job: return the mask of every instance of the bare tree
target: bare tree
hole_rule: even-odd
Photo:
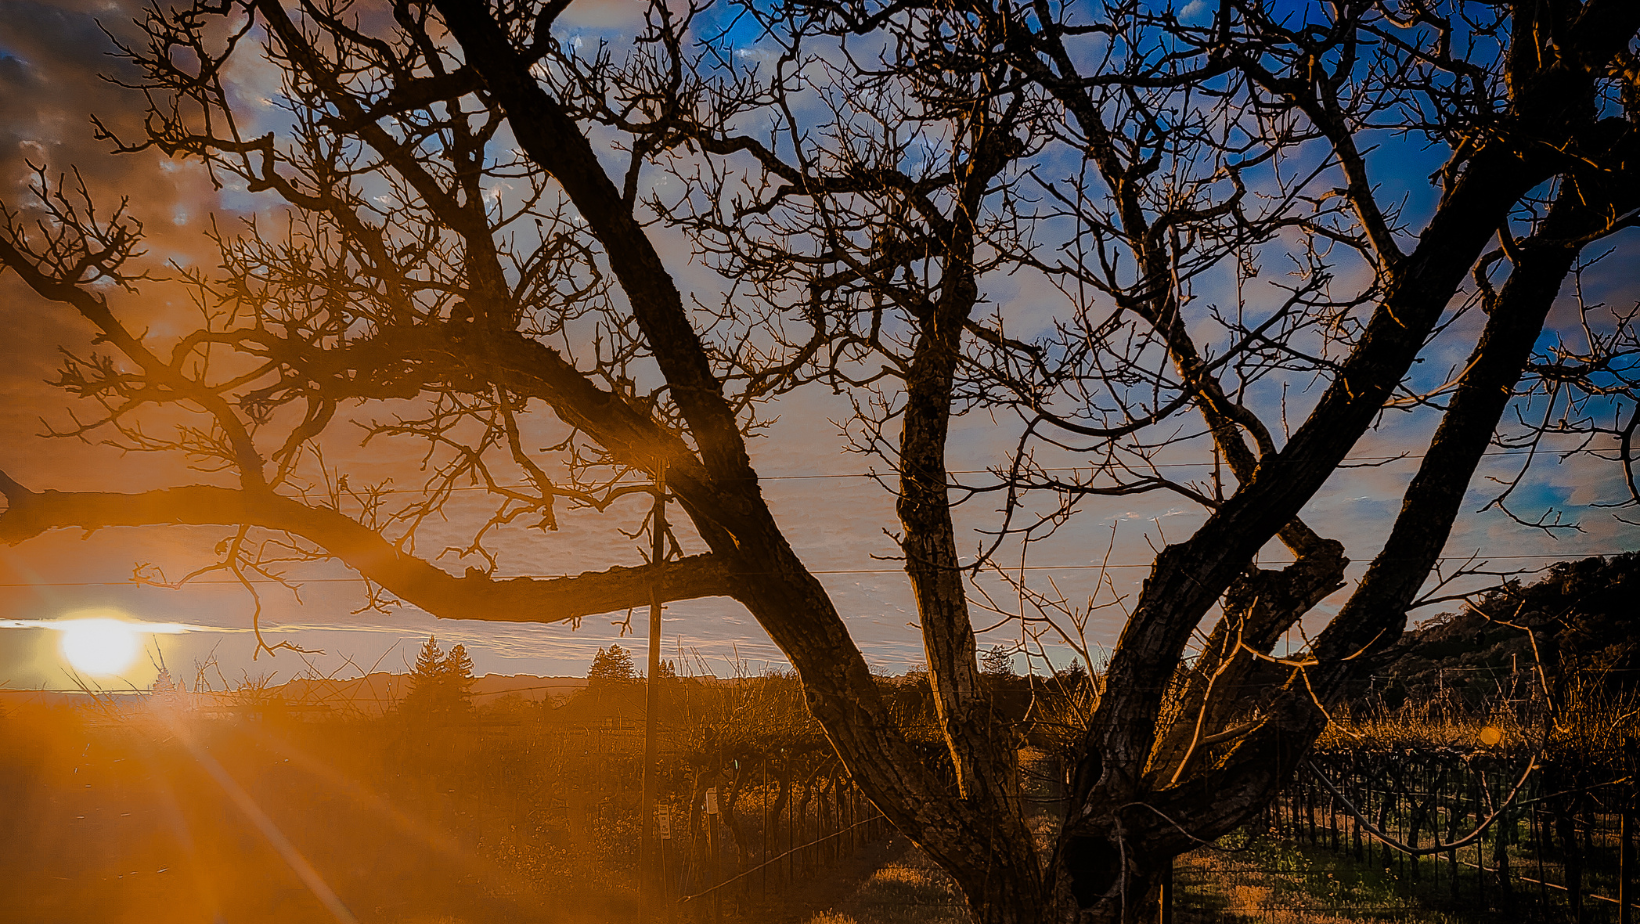
[[[285,562],[334,556],[360,572],[378,603],[403,599],[443,618],[565,620],[661,600],[728,596],[747,608],[794,664],[811,710],[854,780],[895,824],[955,876],[980,921],[1141,920],[1171,858],[1252,818],[1324,726],[1326,708],[1400,632],[1437,562],[1486,447],[1572,438],[1629,466],[1635,411],[1628,316],[1585,302],[1585,344],[1538,347],[1563,281],[1637,214],[1634,50],[1640,10],[1626,0],[1394,3],[1353,0],[1278,12],[1251,0],[1226,0],[1197,18],[1153,4],[811,3],[738,9],[772,53],[752,66],[698,24],[706,8],[653,4],[634,50],[578,49],[552,34],[566,4],[395,3],[392,8],[248,0],[152,10],[130,55],[153,104],[146,138],[112,141],[202,161],[214,176],[288,205],[284,226],[218,233],[221,272],[185,271],[207,324],[170,342],[133,332],[120,302],[145,286],[138,221],[41,172],[36,202],[7,212],[0,259],[39,294],[83,316],[111,352],[68,357],[59,385],[103,408],[66,435],[101,433],[131,450],[179,452],[222,479],[139,494],[35,491],[1,475],[0,538],[13,544],[54,528],[216,523],[233,528],[216,569],[278,576]],[[1038,855],[1017,781],[1016,732],[992,710],[976,656],[975,614],[989,608],[1021,621],[1025,643],[1053,631],[1086,649],[1084,610],[1015,574],[1020,611],[997,605],[980,575],[1003,548],[1029,554],[1089,498],[1153,491],[1182,496],[1203,512],[1195,534],[1161,549],[1111,656],[1075,755],[1070,800],[1052,853]],[[953,789],[905,737],[836,608],[762,498],[745,443],[764,401],[813,382],[851,396],[855,447],[888,463]],[[1277,640],[1345,582],[1346,546],[1305,521],[1304,508],[1383,415],[1402,408],[1439,418],[1382,552],[1306,649],[1276,655]],[[610,512],[665,485],[694,530],[659,562],[562,578],[496,578],[490,544],[504,525],[555,529],[560,511]],[[371,438],[421,440],[429,480],[403,505],[381,485],[351,484],[324,441],[358,407]],[[1438,201],[1419,225],[1384,193],[1370,145],[1387,128],[1447,151]],[[483,564],[456,577],[415,551],[418,531],[467,482],[493,501],[462,554]],[[987,478],[963,480],[948,465],[951,422],[967,412],[1010,418],[1018,450]],[[988,279],[1028,275],[1062,300],[1049,331],[1021,338],[985,300]],[[687,302],[652,219],[682,232],[727,279],[722,300]],[[277,118],[242,111],[223,77],[256,53],[278,66]],[[952,508],[966,497],[1001,497],[993,538],[965,560]],[[1460,341],[1470,356],[1446,381],[1429,381],[1414,364]],[[1196,483],[1163,474],[1178,459],[1207,460],[1214,475]],[[1292,556],[1280,571],[1257,566],[1274,540]]]

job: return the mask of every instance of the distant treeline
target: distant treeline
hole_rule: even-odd
[[[1526,696],[1524,689],[1512,691],[1510,685],[1547,684],[1558,697],[1564,695],[1569,684],[1593,685],[1607,695],[1621,698],[1640,691],[1640,639],[1635,618],[1635,601],[1640,598],[1640,553],[1629,553],[1611,558],[1595,557],[1552,565],[1543,577],[1531,583],[1509,581],[1455,612],[1442,614],[1407,632],[1400,642],[1382,656],[1383,666],[1363,694],[1395,709],[1404,702],[1444,697],[1473,706],[1493,701],[1500,695]]]

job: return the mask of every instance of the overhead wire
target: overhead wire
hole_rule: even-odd
[[[1616,556],[1629,553],[1636,550],[1625,549],[1552,554],[1476,556],[1454,555],[1440,557],[1436,560],[1445,562],[1460,561],[1480,563],[1496,561],[1559,561],[1574,557]],[[1003,568],[1008,574],[1022,571],[1087,571],[1152,568],[1153,562],[1129,563],[1039,565],[1015,566]],[[163,586],[152,583],[127,579],[118,581],[60,581],[0,582],[0,589],[23,588],[102,586]],[[359,576],[334,577],[292,578],[284,582],[270,578],[249,578],[248,582],[255,584],[300,584],[355,583],[366,579]],[[810,569],[809,573],[815,575],[849,575],[904,574],[901,568],[879,568],[875,569]],[[230,580],[190,581],[187,586],[243,586],[247,581]],[[552,580],[555,576],[541,576],[538,580]],[[501,581],[512,579],[504,576],[491,579]]]
[[[759,474],[755,477],[759,482],[774,481],[855,479],[876,479],[894,476],[891,472],[871,472],[804,473],[782,474]],[[1404,453],[1391,455],[1350,457],[1344,460],[1339,467],[1375,466],[1400,461],[1412,461],[1424,459],[1426,453]],[[489,485],[482,484],[445,486],[439,490],[454,491],[528,490],[535,488],[532,483]],[[1144,463],[1149,467],[1161,469],[1180,468],[1210,468],[1220,463],[1209,461]],[[1513,450],[1493,450],[1482,453],[1482,457],[1503,457],[1532,455],[1529,449]],[[1090,466],[1058,466],[1038,468],[1032,470],[1045,473],[1088,471]],[[975,475],[994,474],[996,469],[948,469],[946,475]],[[373,493],[421,493],[421,488],[375,488]]]

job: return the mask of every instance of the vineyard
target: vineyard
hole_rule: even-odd
[[[331,919],[325,908],[344,908],[349,919],[378,920],[447,908],[453,920],[588,921],[635,914],[644,887],[685,920],[747,919],[820,896],[831,873],[889,833],[802,710],[795,678],[775,675],[727,681],[679,678],[664,697],[657,816],[664,876],[639,882],[643,740],[640,684],[614,683],[557,702],[535,703],[513,696],[456,714],[366,714],[310,684],[301,703],[253,687],[188,695],[130,695],[49,706],[16,695],[0,703],[0,729],[9,744],[0,757],[0,861],[24,888],[0,895],[0,920],[150,920],[163,909],[173,920],[208,920],[279,908],[288,920]],[[582,897],[572,908],[549,900],[563,891]]]
[[[1591,684],[1572,690],[1558,710],[1549,711],[1542,696],[1503,697],[1474,709],[1450,699],[1341,716],[1258,822],[1181,860],[1170,912],[1182,920],[1220,920],[1241,893],[1237,914],[1288,920],[1366,920],[1614,922],[1629,923],[1639,902],[1635,846],[1639,752],[1632,696],[1612,696]]]
[[[729,679],[670,676],[662,686],[656,807],[657,860],[642,877],[643,685],[626,679],[597,682],[537,701],[512,693],[448,707],[385,699],[386,683],[209,686],[45,703],[14,695],[0,703],[0,725],[10,746],[0,758],[0,820],[9,832],[0,859],[27,888],[0,897],[0,918],[47,921],[144,920],[161,909],[186,922],[275,907],[288,920],[409,920],[444,908],[450,921],[580,922],[625,919],[658,906],[669,921],[956,922],[965,918],[952,884],[893,833],[855,786],[805,711],[795,677],[770,674]],[[1272,921],[1302,924],[1391,919],[1412,922],[1631,922],[1637,887],[1634,855],[1637,764],[1633,697],[1580,688],[1554,712],[1528,690],[1476,706],[1459,697],[1339,712],[1329,732],[1257,821],[1178,860],[1157,912],[1164,922]],[[1064,811],[1066,734],[1089,692],[1087,686],[1038,687],[1020,770],[1045,845]],[[924,736],[930,766],[941,765],[924,677],[881,678],[907,732]],[[997,702],[1018,713],[1030,699],[1027,679],[992,678]],[[857,915],[829,914],[861,882]],[[550,898],[569,891],[580,897],[572,908]]]

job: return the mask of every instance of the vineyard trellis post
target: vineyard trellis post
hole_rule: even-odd
[[[1632,816],[1633,810],[1631,789],[1630,797],[1620,813],[1618,898],[1619,902],[1619,924],[1631,924],[1631,912],[1630,903],[1632,899],[1630,885],[1632,845]]]
[[[1494,843],[1494,860],[1497,867],[1499,898],[1500,906],[1508,907],[1512,899],[1513,888],[1511,882],[1510,862],[1508,850],[1515,837],[1515,819],[1512,810],[1506,806],[1497,818]],[[1498,785],[1494,785],[1492,797],[1495,803],[1503,796]]]
[[[1618,884],[1619,924],[1631,924],[1632,918],[1631,902],[1634,898],[1630,880],[1633,871],[1634,837],[1634,816],[1636,805],[1636,794],[1640,787],[1636,775],[1640,768],[1640,744],[1634,737],[1627,737],[1624,742],[1624,758],[1627,780],[1620,795],[1619,838],[1619,879]]]
[[[1272,837],[1293,847],[1331,847],[1341,855],[1355,855],[1365,869],[1397,873],[1421,896],[1441,894],[1467,910],[1506,911],[1534,903],[1557,919],[1634,924],[1635,815],[1640,788],[1640,742],[1627,738],[1615,749],[1608,737],[1592,750],[1551,754],[1443,747],[1423,750],[1400,748],[1314,755],[1273,801],[1265,827]],[[1346,811],[1336,841],[1330,836],[1335,803]],[[1427,891],[1416,884],[1428,873],[1434,875]],[[1362,835],[1358,855],[1351,834]],[[1424,859],[1432,861],[1431,870],[1421,870]],[[1318,785],[1334,798],[1328,803]]]
[[[1160,881],[1160,905],[1159,924],[1173,924],[1173,907],[1175,900],[1175,886],[1174,882],[1175,862],[1171,859],[1165,864]]]
[[[1566,886],[1574,924],[1584,924],[1583,877],[1583,859],[1582,844],[1577,835],[1577,814],[1582,809],[1584,800],[1584,787],[1581,773],[1574,773],[1575,792],[1568,797],[1563,795],[1562,800],[1571,799],[1558,814],[1559,829],[1558,833],[1565,858],[1565,870]]]
[[[642,781],[641,836],[639,855],[639,919],[649,918],[649,906],[658,904],[646,901],[652,888],[651,880],[665,873],[653,869],[658,851],[655,844],[656,779],[658,756],[657,731],[659,711],[662,601],[657,578],[651,582],[651,603],[649,616],[644,758]],[[665,559],[666,519],[665,463],[657,467],[654,502],[651,518],[652,540],[651,563],[657,566]]]
[[[1486,905],[1485,883],[1486,877],[1486,866],[1484,849],[1485,839],[1484,834],[1475,840],[1476,865],[1477,869],[1476,882],[1476,905],[1484,909]],[[1476,793],[1474,812],[1477,826],[1484,825],[1487,804],[1486,797],[1487,782],[1484,768],[1479,768],[1473,778],[1472,784]]]
[[[760,839],[761,900],[766,903],[768,891],[768,867],[769,856],[770,814],[768,760],[762,762],[762,791],[761,800],[763,823]]]

